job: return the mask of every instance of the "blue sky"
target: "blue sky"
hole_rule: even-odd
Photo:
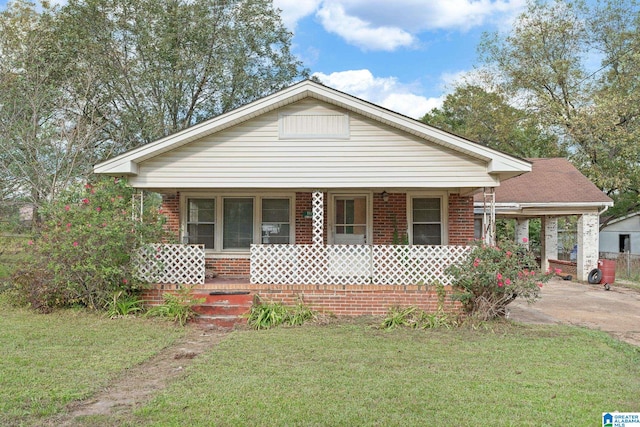
[[[432,108],[440,106],[444,97],[461,77],[472,70],[477,61],[477,46],[484,31],[507,30],[518,14],[524,10],[526,0],[274,0],[274,5],[282,10],[283,21],[294,34],[294,51],[311,71],[319,77],[325,84],[418,119]]]
[[[287,28],[293,32],[293,51],[320,80],[327,85],[415,118],[419,118],[431,109],[440,105],[446,93],[451,92],[453,84],[472,69],[477,60],[476,49],[483,31],[493,31],[509,28],[513,18],[525,8],[525,0],[274,0],[274,5],[282,10],[282,17]],[[7,0],[0,0],[0,9],[4,9]],[[55,0],[51,3],[64,3],[64,0]]]

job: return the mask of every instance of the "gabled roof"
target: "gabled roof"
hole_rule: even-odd
[[[139,163],[211,134],[241,123],[268,112],[307,98],[314,98],[369,118],[442,146],[468,155],[473,158],[487,162],[487,172],[497,176],[502,180],[531,170],[531,165],[525,160],[517,158],[430,126],[421,122],[310,80],[305,80],[283,90],[169,136],[132,150],[94,166],[94,173],[120,176],[125,175],[136,176]]]
[[[504,181],[495,190],[496,211],[498,214],[501,208],[506,211],[525,213],[531,211],[543,209],[600,208],[613,206],[613,200],[605,194],[567,160],[563,158],[539,158],[535,159],[528,159],[532,164],[532,171]],[[477,206],[483,203],[483,195],[478,193],[474,197]]]

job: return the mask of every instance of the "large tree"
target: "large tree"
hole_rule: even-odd
[[[97,84],[93,99],[107,124],[104,137],[115,144],[114,150],[118,152],[146,143],[188,127],[280,89],[307,73],[290,51],[291,36],[282,23],[270,0],[72,0],[62,9],[58,35],[69,61],[75,63],[79,72],[96,76]]]
[[[639,122],[640,106],[638,90],[640,78],[640,10],[635,0],[616,0],[598,1],[589,5],[581,1],[558,1],[552,2],[530,1],[527,9],[515,22],[509,33],[488,35],[480,46],[483,65],[491,70],[492,84],[497,86],[505,97],[516,100],[519,106],[531,114],[535,114],[540,125],[554,132],[574,163],[597,185],[616,200],[615,213],[621,214],[640,208],[638,193],[640,186],[640,131]]]
[[[4,202],[17,197],[38,205],[55,197],[59,190],[91,173],[92,165],[110,156],[170,134],[274,92],[308,74],[290,51],[291,35],[284,27],[277,12],[269,0],[71,0],[61,8],[15,0],[0,15],[0,193]]]
[[[56,41],[53,35],[53,27],[56,19],[55,10],[44,5],[42,12],[38,12],[33,4],[22,1],[16,1],[0,14],[0,184],[3,202],[17,198],[32,202],[37,206],[60,191],[88,170],[94,160],[93,140],[97,134],[99,122],[94,120],[82,104],[86,101],[75,93],[92,85],[86,76],[74,76],[74,88],[70,87],[69,75],[60,61]]]
[[[564,154],[558,146],[556,135],[542,128],[530,114],[509,104],[501,93],[488,91],[478,85],[466,84],[457,87],[455,91],[446,97],[441,108],[435,109],[426,114],[421,120],[426,123],[435,126],[507,153],[522,157],[541,157],[558,156]]]

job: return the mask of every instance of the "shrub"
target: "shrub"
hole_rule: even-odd
[[[540,289],[553,275],[549,273],[540,273],[536,259],[524,246],[511,242],[502,242],[496,246],[486,245],[481,242],[476,242],[466,259],[460,263],[449,266],[445,272],[453,277],[453,284],[458,290],[453,296],[460,300],[468,313],[481,320],[489,320],[506,314],[506,306],[517,297],[523,298],[529,302],[534,302],[539,296]]]
[[[137,295],[124,292],[125,291],[119,291],[113,294],[113,298],[105,304],[105,308],[109,317],[113,318],[131,316],[143,311],[143,302]]]
[[[205,298],[194,298],[192,292],[192,287],[180,287],[175,293],[165,292],[163,295],[164,303],[150,308],[147,313],[148,316],[161,317],[179,323],[182,327],[192,318],[196,315],[193,307],[205,301]]]
[[[147,206],[140,216],[142,220],[135,220],[134,209],[140,209],[132,203],[133,189],[123,180],[112,180],[104,179],[93,184],[88,184],[60,195],[57,200],[41,210],[43,217],[38,236],[28,242],[27,249],[30,255],[12,277],[18,291],[24,294],[33,307],[46,311],[52,308],[79,304],[92,308],[99,308],[116,293],[120,291],[128,292],[139,288],[142,284],[135,276],[134,266],[131,261],[133,255],[143,244],[162,241],[164,235],[161,218],[155,206]]]
[[[300,301],[295,307],[288,307],[280,303],[263,301],[257,294],[247,319],[248,326],[258,330],[267,329],[284,324],[295,326],[301,325],[306,321],[315,317],[315,313]]]

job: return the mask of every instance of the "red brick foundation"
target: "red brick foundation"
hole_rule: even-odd
[[[229,289],[229,285],[218,286],[212,285],[205,285],[208,289],[194,289],[194,293],[202,294],[217,290],[245,290],[258,295],[266,301],[278,302],[291,307],[301,302],[313,310],[322,313],[340,316],[385,315],[390,307],[397,306],[404,307],[415,306],[428,312],[435,312],[438,307],[438,299],[434,288],[422,285],[418,286],[347,285],[262,285],[238,284]],[[155,305],[163,302],[162,293],[175,291],[176,285],[157,285],[156,289],[144,290],[142,297],[150,305]],[[448,287],[444,306],[444,310],[451,313],[460,313],[462,308],[461,302],[451,301],[450,297],[452,290]]]

